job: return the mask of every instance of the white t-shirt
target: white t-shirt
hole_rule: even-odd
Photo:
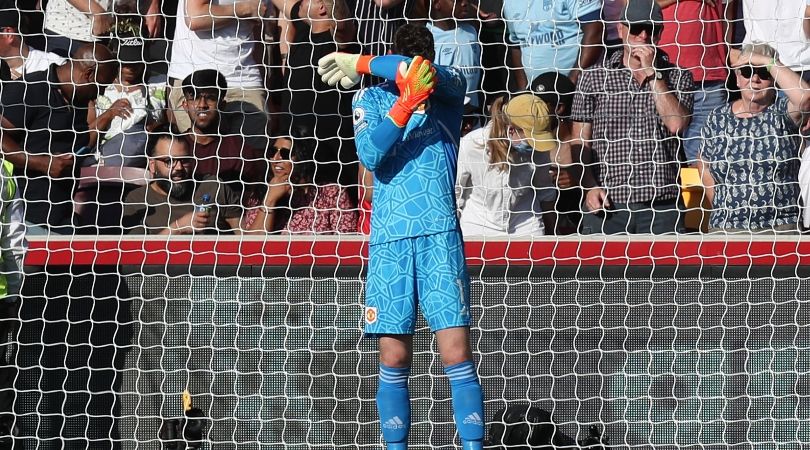
[[[458,204],[460,211],[460,225],[464,236],[487,236],[544,235],[541,201],[553,201],[556,196],[556,189],[549,173],[550,161],[548,152],[540,152],[516,153],[508,171],[502,171],[489,163],[489,153],[486,145],[491,131],[491,124],[473,131],[462,138],[459,150],[457,183],[456,190]]]
[[[257,24],[257,20],[233,20],[229,25],[216,29],[197,31],[191,31],[186,24],[186,0],[179,0],[178,5],[177,20],[170,65],[168,71],[168,77],[181,80],[193,72],[202,69],[215,69],[224,75],[230,88],[262,87],[263,81],[259,67],[253,56],[254,46],[253,31]],[[215,3],[221,5],[235,3],[235,0],[221,0]]]
[[[22,66],[14,67],[9,67],[12,72],[12,76],[16,79],[21,77],[28,73],[30,73],[47,70],[52,64],[58,64],[60,65],[66,60],[59,55],[38,50],[29,47],[29,51],[28,56],[24,58]]]
[[[49,0],[47,4],[44,19],[44,28],[66,37],[76,40],[88,42],[94,42],[99,40],[92,32],[92,21],[89,16],[78,10],[66,0]],[[106,10],[110,12],[113,0],[94,0],[98,3]]]
[[[805,9],[807,5],[806,0],[774,0],[770,1],[756,0],[743,0],[744,23],[747,33],[743,43],[760,42],[768,43],[778,51],[781,62],[794,70],[803,70],[810,69],[810,41],[806,37],[802,26]]]
[[[104,135],[104,140],[108,140],[117,135],[129,129],[136,124],[148,117],[156,121],[161,119],[166,106],[166,84],[150,84],[136,90],[122,91],[113,86],[108,86],[103,94],[96,99],[96,114],[100,115],[106,112],[114,102],[122,98],[127,98],[132,108],[132,114],[126,118],[117,116],[112,120],[108,129]]]

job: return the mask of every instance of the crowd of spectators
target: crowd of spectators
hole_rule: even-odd
[[[713,232],[802,233],[801,210],[810,199],[810,157],[803,151],[810,101],[810,1],[785,0],[775,3],[752,0],[173,0],[0,0],[0,151],[14,167],[28,233],[99,234],[279,233],[284,234],[368,233],[375,179],[356,159],[351,101],[358,89],[382,81],[369,77],[353,89],[329,87],[316,72],[319,59],[335,51],[384,55],[400,25],[414,23],[427,25],[435,41],[435,63],[460,68],[468,81],[458,165],[457,198],[461,228],[466,236],[534,236],[548,234],[607,234]],[[684,181],[689,170],[697,172],[705,198],[697,225],[684,219],[695,205],[684,204]]]

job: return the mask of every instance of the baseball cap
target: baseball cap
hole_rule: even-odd
[[[523,130],[527,136],[527,142],[537,151],[549,151],[554,149],[557,145],[557,141],[551,130],[551,117],[546,103],[540,98],[532,94],[522,94],[512,98],[506,105],[503,111],[508,118],[512,125]]]
[[[119,61],[123,63],[146,63],[144,52],[144,43],[142,39],[138,37],[131,37],[129,38],[123,38],[119,40],[117,48],[116,56]]]
[[[628,0],[627,4],[623,10],[621,18],[622,22],[629,24],[636,23],[652,23],[656,25],[661,25],[664,20],[662,10],[655,0]]]
[[[537,76],[533,81],[531,85],[531,90],[534,95],[540,98],[549,105],[556,105],[561,104],[565,105],[566,111],[569,111],[573,103],[573,95],[575,91],[575,85],[568,77],[558,72],[546,72]]]
[[[217,91],[219,100],[223,98],[227,89],[227,82],[225,78],[221,73],[214,69],[204,69],[193,72],[182,81],[182,91],[185,96],[192,96],[196,97],[198,91]]]
[[[4,28],[8,27],[13,28],[19,30],[20,26],[21,26],[20,22],[21,20],[19,12],[15,9],[7,8],[4,6],[0,6],[0,28]]]

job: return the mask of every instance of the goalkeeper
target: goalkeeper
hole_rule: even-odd
[[[379,338],[380,364],[377,403],[383,437],[389,450],[406,449],[410,420],[408,381],[412,356],[412,341],[418,304],[435,335],[445,372],[450,382],[455,422],[465,450],[481,449],[484,434],[483,397],[470,346],[469,276],[466,269],[463,242],[456,214],[455,187],[458,148],[466,88],[465,78],[457,69],[432,65],[434,42],[431,34],[424,26],[404,25],[394,36],[393,55],[375,57],[334,53],[319,60],[319,70],[325,82],[349,87],[358,82],[363,74],[378,76],[390,81],[359,91],[353,101],[354,126],[359,159],[374,175],[374,192],[366,294],[365,333]]]

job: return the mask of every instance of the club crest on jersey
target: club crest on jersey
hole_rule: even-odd
[[[360,122],[364,120],[365,114],[365,112],[363,108],[358,107],[354,109],[353,116],[353,121],[354,125],[356,125]]]
[[[365,322],[368,324],[372,324],[376,322],[378,317],[377,311],[377,307],[366,307],[365,312]]]

